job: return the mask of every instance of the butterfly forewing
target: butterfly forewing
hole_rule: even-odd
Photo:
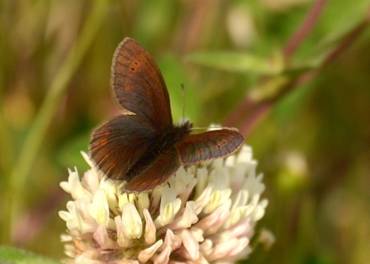
[[[150,123],[156,130],[160,131],[167,128],[172,125],[172,121],[169,98],[166,86],[158,67],[150,55],[134,40],[130,38],[125,38],[119,45],[115,52],[112,65],[112,86],[117,99],[121,106],[125,109],[136,114]]]
[[[243,136],[237,131],[232,129],[222,129],[205,132],[198,134],[191,134],[187,136],[177,144],[176,143],[176,148],[182,165],[191,165],[199,162],[222,157],[226,156],[234,152],[240,147],[244,140]]]
[[[129,169],[138,161],[148,148],[154,137],[154,129],[134,115],[122,115],[111,120],[99,127],[93,132],[90,144],[90,153],[97,166],[109,177],[117,179],[124,180]]]

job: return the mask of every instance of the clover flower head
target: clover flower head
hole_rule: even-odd
[[[233,263],[238,259],[247,257],[251,253],[250,241],[255,232],[255,225],[264,215],[267,202],[261,195],[265,187],[262,181],[262,175],[256,173],[257,162],[252,158],[252,149],[248,146],[243,146],[239,151],[228,157],[185,168],[181,167],[166,183],[148,192],[138,193],[127,193],[123,190],[121,182],[106,178],[102,172],[98,170],[87,154],[81,153],[91,168],[80,177],[76,169],[69,171],[68,181],[60,183],[61,188],[71,195],[71,200],[67,202],[66,210],[59,212],[59,216],[65,221],[67,229],[61,238],[65,245],[66,263],[96,264],[103,263],[119,264],[128,263]]]

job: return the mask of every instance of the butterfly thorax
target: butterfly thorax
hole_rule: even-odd
[[[161,152],[173,146],[191,132],[192,124],[187,121],[182,124],[177,126],[172,126],[167,129],[163,132],[161,134],[157,139],[157,144],[156,151]]]
[[[130,180],[134,177],[139,174],[151,165],[156,158],[157,158],[159,154],[169,151],[174,148],[175,144],[183,139],[187,135],[190,133],[192,125],[190,122],[185,122],[178,126],[171,126],[161,132],[158,136],[154,137],[151,144],[147,150],[142,156],[128,171],[125,178]]]

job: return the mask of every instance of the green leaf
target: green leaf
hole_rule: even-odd
[[[216,69],[228,71],[233,72],[248,73],[265,74],[276,74],[280,72],[282,68],[282,61],[281,56],[276,56],[276,59],[271,60],[261,57],[247,53],[233,52],[225,52],[221,51],[219,52],[215,52],[193,53],[188,55],[187,58],[188,61],[201,65],[211,67]]]
[[[333,2],[332,4],[328,3],[326,8],[320,21],[320,26],[319,30],[321,30],[324,36],[331,38],[334,36],[339,36],[343,34],[348,31],[361,21],[367,16],[370,0],[357,0],[355,1],[336,1],[335,4]]]
[[[58,264],[61,262],[46,257],[40,256],[28,251],[11,247],[5,246],[0,246],[0,263],[3,264]]]
[[[302,67],[291,68],[284,71],[280,74],[266,80],[262,82],[257,86],[249,91],[250,98],[257,102],[260,101],[273,98],[283,91],[284,89],[288,89],[290,84],[305,73],[315,68],[314,67],[304,66],[300,66]]]
[[[250,98],[255,101],[260,101],[265,100],[269,98],[273,98],[276,94],[280,93],[282,88],[283,88],[290,82],[290,78],[286,76],[282,75],[273,78],[264,82],[255,88],[250,91],[249,94]]]
[[[370,0],[358,0],[356,1],[335,1],[332,3],[327,3],[323,10],[319,20],[312,33],[307,38],[299,49],[297,56],[295,56],[296,61],[305,61],[309,58],[314,58],[319,61],[332,49],[336,46],[339,40],[348,32],[361,22],[367,15],[368,9],[370,4]]]

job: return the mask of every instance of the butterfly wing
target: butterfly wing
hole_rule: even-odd
[[[126,110],[133,113],[147,121],[157,130],[160,131],[172,125],[172,119],[168,92],[165,83],[158,67],[149,53],[144,50],[136,41],[130,38],[125,38],[116,49],[112,64],[112,87],[116,97],[121,106]]]
[[[244,141],[243,137],[238,131],[230,129],[219,129],[221,130],[208,131],[204,133],[196,134],[192,134],[187,136],[173,147],[166,151],[159,154],[155,160],[148,167],[133,178],[123,187],[128,191],[134,191],[138,192],[152,189],[156,186],[166,181],[170,176],[176,172],[180,165],[191,165],[203,161],[216,158],[223,157],[237,150]]]
[[[186,137],[178,143],[176,144],[176,148],[179,155],[180,161],[182,165],[191,165],[199,162],[222,157],[226,156],[237,150],[241,145],[244,141],[244,137],[236,130],[230,129],[222,129],[205,132],[198,134],[191,134]]]
[[[158,155],[154,161],[144,170],[139,174],[130,180],[124,187],[125,190],[139,192],[149,190],[153,188],[167,180],[170,176],[176,172],[180,165],[180,163],[176,149],[174,147],[169,149]]]
[[[155,133],[154,129],[148,124],[139,119],[136,115],[122,115],[116,117],[97,128],[92,135],[90,143],[90,153],[98,168],[102,170],[108,177],[116,179],[124,180],[128,171],[140,158],[148,148],[153,140]]]

